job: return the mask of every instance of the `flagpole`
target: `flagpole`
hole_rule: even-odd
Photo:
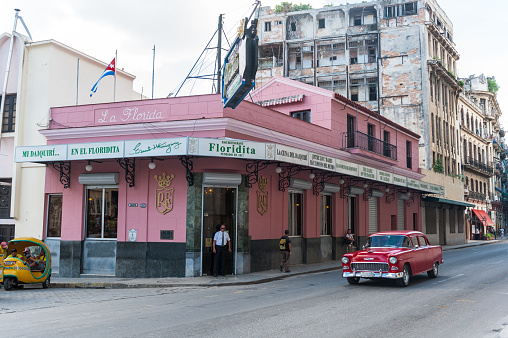
[[[154,84],[154,70],[155,54],[155,45],[154,43],[153,54],[153,62],[152,79],[152,98],[153,100]]]
[[[79,87],[79,56],[77,59],[77,74],[76,91],[76,105],[78,105],[78,101]]]
[[[115,50],[115,63],[114,80],[114,102],[116,102],[116,74],[118,62],[117,55],[117,50]]]

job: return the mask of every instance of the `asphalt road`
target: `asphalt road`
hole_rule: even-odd
[[[249,337],[269,336],[284,337],[294,336],[327,337],[508,337],[508,241],[499,243],[444,252],[445,263],[440,267],[438,279],[429,279],[425,274],[413,277],[407,288],[398,287],[391,281],[376,282],[363,280],[357,285],[349,285],[340,275],[340,271],[303,275],[258,285],[221,287],[191,287],[156,289],[50,289],[29,288],[8,292],[0,290],[0,324],[2,336],[101,337],[186,337],[190,336]]]

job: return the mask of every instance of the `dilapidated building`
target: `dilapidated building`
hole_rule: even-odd
[[[435,0],[380,0],[290,12],[280,12],[264,6],[259,13],[259,58],[260,62],[256,82],[260,86],[274,76],[282,76],[334,91],[378,113],[420,135],[419,154],[419,167],[426,176],[425,180],[445,187],[444,198],[426,199],[423,223],[428,235],[434,235],[441,244],[464,243],[466,236],[464,229],[457,226],[457,219],[464,217],[464,191],[459,176],[462,171],[459,123],[457,109],[458,98],[462,88],[456,77],[456,64],[459,58],[453,39],[453,24]],[[383,130],[373,128],[368,136],[377,138],[382,142],[390,142]]]

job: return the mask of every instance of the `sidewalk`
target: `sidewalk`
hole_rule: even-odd
[[[282,279],[293,276],[337,270],[341,270],[341,262],[338,260],[314,264],[307,264],[295,265],[290,267],[291,273],[281,273],[278,269],[251,273],[240,275],[228,275],[224,277],[215,277],[209,276],[182,278],[122,278],[102,276],[73,278],[51,277],[51,288],[84,288],[107,289],[138,288],[159,288],[182,287],[201,287],[224,286],[259,284]],[[480,241],[470,240],[468,244],[449,246],[443,246],[443,251],[458,249],[474,246],[490,244],[502,241],[502,239],[487,241]]]

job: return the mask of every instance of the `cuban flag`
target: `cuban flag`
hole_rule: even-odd
[[[93,93],[95,93],[97,90],[98,85],[101,80],[105,77],[111,75],[115,76],[115,68],[116,70],[115,63],[115,58],[114,58],[105,70],[98,80],[94,85],[91,90],[90,97],[92,97]]]

